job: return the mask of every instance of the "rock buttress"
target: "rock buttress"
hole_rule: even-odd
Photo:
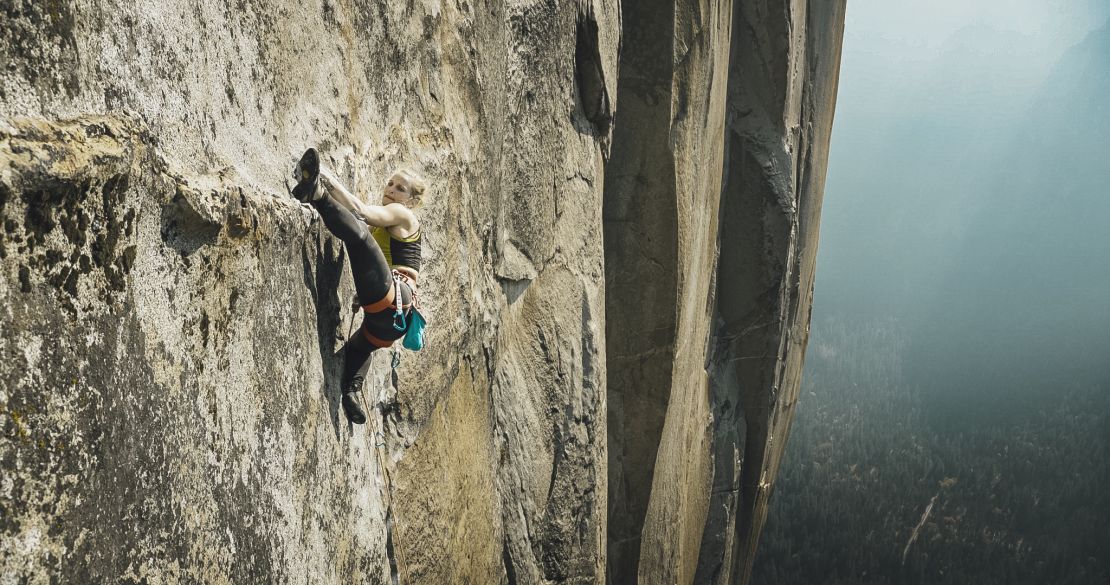
[[[725,141],[727,170],[721,200],[721,235],[716,298],[716,318],[709,359],[715,428],[714,439],[715,477],[710,521],[707,525],[697,581],[717,585],[747,582],[796,406],[809,329],[820,215],[839,73],[845,2],[748,1],[737,6],[729,78],[729,122]]]
[[[791,1],[640,3],[626,6],[612,159],[608,168],[605,200],[609,430],[609,579],[615,583],[745,583],[793,412],[808,330],[817,231],[838,71],[844,4]]]
[[[612,158],[608,167],[605,199],[609,437],[609,578],[612,583],[691,583],[706,515],[712,474],[709,460],[710,422],[705,354],[711,320],[710,298],[716,262],[717,219],[722,171],[722,150],[731,4],[644,2],[624,7],[624,32]]]

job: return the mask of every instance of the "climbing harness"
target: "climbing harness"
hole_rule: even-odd
[[[363,306],[362,309],[366,314],[372,314],[380,312],[392,306],[396,297],[396,289],[392,284],[385,296],[377,302]]]
[[[398,294],[396,297],[396,303],[393,320],[393,328],[397,331],[404,331],[407,325],[403,310],[402,299],[402,295]],[[396,291],[400,290],[402,276],[398,270],[392,270],[393,286]],[[410,284],[410,289],[412,288]]]
[[[385,305],[394,307],[393,322],[393,330],[404,333],[403,340],[403,347],[413,351],[419,351],[425,346],[425,334],[426,320],[420,311],[419,296],[411,276],[404,272],[397,270],[392,270],[393,282],[391,291],[399,291],[402,283],[408,284],[411,294],[411,301],[409,305],[403,305],[402,295],[395,293],[393,302]],[[379,347],[387,347],[392,346],[393,342],[380,339],[372,335],[364,329],[364,333],[370,342]],[[374,304],[374,309],[382,305],[382,301]],[[409,309],[409,315],[406,320],[405,309]]]
[[[405,311],[413,306],[412,302],[407,305],[403,303],[403,295],[399,292],[402,281],[408,282],[415,301],[415,287],[410,277],[394,269],[389,290],[383,298],[376,302],[361,307],[366,315],[371,315],[383,312],[391,308],[393,309],[393,321],[392,326],[395,331],[404,332],[408,325],[405,315]],[[371,333],[364,322],[362,332],[367,341],[376,347],[382,349],[392,346],[397,339],[383,339]]]
[[[416,288],[410,284],[412,297],[409,317],[405,333],[402,344],[404,348],[414,351],[418,351],[422,350],[425,344],[425,336],[426,320],[421,311],[420,298]],[[407,274],[400,272],[400,276],[408,278]],[[399,273],[395,270],[395,274]]]

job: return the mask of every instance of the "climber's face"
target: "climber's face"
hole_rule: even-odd
[[[396,203],[405,204],[412,199],[411,186],[409,180],[400,174],[394,174],[387,182],[383,193],[382,204],[387,205],[391,203]]]

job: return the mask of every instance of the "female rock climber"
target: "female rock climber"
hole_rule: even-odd
[[[420,223],[414,211],[421,205],[426,186],[422,178],[407,170],[397,170],[386,182],[380,205],[365,204],[343,187],[332,173],[321,167],[317,150],[309,148],[296,165],[294,177],[298,182],[292,193],[297,199],[313,206],[320,215],[329,231],[344,242],[349,258],[358,301],[364,313],[362,326],[345,344],[341,402],[346,415],[352,423],[363,424],[367,417],[356,401],[354,393],[360,390],[373,352],[380,348],[389,347],[404,335],[419,276],[421,253]],[[395,315],[398,307],[402,307],[402,317]]]

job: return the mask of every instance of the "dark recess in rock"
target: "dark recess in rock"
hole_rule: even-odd
[[[506,577],[508,585],[518,585],[518,580],[513,563],[511,552],[509,546],[508,541],[503,539],[502,560],[506,573]]]
[[[18,277],[19,279],[21,292],[26,293],[31,292],[30,271],[26,265],[20,265],[18,273]]]
[[[604,135],[608,133],[612,120],[611,103],[605,83],[605,76],[598,44],[598,24],[591,14],[579,13],[577,25],[575,60],[575,72],[579,99],[585,116],[595,127],[599,134]]]
[[[161,231],[163,242],[175,249],[184,256],[190,255],[205,245],[214,243],[223,225],[213,221],[197,212],[184,197],[179,194],[169,203],[162,207],[162,227]]]
[[[673,29],[675,25],[673,2],[651,0],[624,8],[624,42],[617,81],[621,104],[614,122],[612,155],[606,170],[603,206],[606,312],[608,491],[607,582],[616,585],[637,583],[644,521],[650,499],[656,459],[671,388],[678,282],[678,223],[675,186],[675,154],[670,148]]]
[[[25,189],[21,197],[26,208],[24,219],[24,229],[28,234],[28,241],[32,248],[36,245],[44,242],[46,235],[58,226],[58,222],[69,223],[68,218],[84,202],[92,184],[87,181],[76,184],[53,179],[40,181],[33,189]],[[78,237],[73,231],[66,226],[66,236]]]

